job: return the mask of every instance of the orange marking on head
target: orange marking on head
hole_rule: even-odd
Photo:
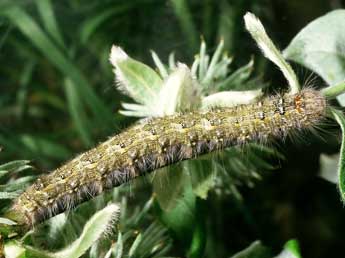
[[[295,108],[299,114],[300,113],[303,111],[302,108],[303,99],[302,98],[300,95],[298,95],[294,98],[294,102]]]

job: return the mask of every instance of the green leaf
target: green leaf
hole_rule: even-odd
[[[196,201],[196,197],[194,193],[189,179],[186,179],[185,184],[183,190],[183,195],[178,198],[180,199],[175,200],[174,206],[167,210],[161,210],[160,217],[163,223],[175,233],[178,239],[184,240],[184,242],[189,242],[192,238],[192,236],[195,225],[196,217],[195,219]],[[174,192],[169,192],[170,194],[174,194]]]
[[[217,34],[225,39],[225,47],[230,53],[234,52],[234,46],[239,39],[238,35],[238,31],[242,30],[242,26],[238,26],[240,21],[239,22],[239,17],[242,13],[242,11],[238,11],[244,8],[239,6],[244,4],[244,2],[240,3],[240,2],[225,1],[221,1],[219,4],[219,12],[217,16],[219,21]],[[212,14],[212,20],[215,18]],[[211,8],[212,5],[209,4]],[[208,26],[213,26],[211,24]]]
[[[125,94],[129,96],[139,103],[145,104],[149,105],[152,101],[152,99],[157,99],[158,93],[162,86],[163,82],[159,75],[151,68],[148,66],[131,58],[119,47],[113,46],[111,51],[110,60],[115,69],[114,70],[118,84],[118,88]]]
[[[86,224],[80,237],[74,242],[69,246],[63,250],[59,252],[54,254],[55,257],[65,257],[76,258],[81,256],[85,251],[89,249],[91,245],[103,235],[109,228],[109,226],[113,225],[117,218],[119,212],[119,208],[116,204],[111,204],[96,213]]]
[[[181,27],[186,39],[187,39],[190,50],[193,52],[197,49],[199,36],[194,24],[190,10],[188,6],[188,1],[182,0],[171,0],[172,6],[176,16],[178,18]]]
[[[199,222],[201,221],[195,222],[196,225],[195,226],[192,239],[191,242],[187,255],[188,258],[197,258],[205,256],[203,254],[203,253],[205,249],[206,241],[206,233],[204,227],[205,226]]]
[[[173,52],[172,51],[169,55],[168,61],[169,65],[169,69],[172,70],[176,68],[175,53]]]
[[[202,99],[202,109],[209,109],[213,107],[232,107],[238,105],[245,104],[249,104],[254,102],[260,97],[264,94],[263,93],[261,89],[257,90],[243,91],[223,91],[213,94],[210,95]]]
[[[20,172],[22,167],[27,168],[27,164],[31,163],[30,162],[29,160],[17,160],[13,161],[0,165],[0,171],[18,171],[20,168]]]
[[[270,251],[266,247],[262,245],[260,241],[254,241],[250,246],[243,250],[232,256],[230,257],[233,258],[271,258]]]
[[[177,165],[169,167],[160,169],[153,173],[153,190],[155,194],[156,199],[163,210],[167,212],[176,207],[177,203],[179,199],[183,194],[185,185],[187,180],[189,180],[189,175],[183,171],[182,165]]]
[[[15,191],[20,190],[22,190],[36,177],[32,176],[26,176],[18,178],[14,181],[11,181],[11,183],[8,183],[4,185],[0,185],[0,191],[7,192]]]
[[[169,243],[167,235],[167,230],[162,224],[157,222],[153,222],[147,227],[140,237],[138,236],[132,244],[129,253],[129,257],[134,258],[155,257],[157,256],[152,256],[158,251],[163,251],[162,249],[166,243]]]
[[[290,60],[294,61],[310,69],[322,77],[327,83],[331,85],[339,83],[344,80],[345,68],[344,64],[345,60],[344,47],[345,49],[345,22],[345,10],[335,10],[311,22],[296,35],[289,45],[284,51],[284,56]]]
[[[0,192],[0,199],[13,199],[19,196],[19,193],[17,192]]]
[[[8,174],[10,172],[5,170],[0,170],[0,178]]]
[[[161,89],[158,96],[155,100],[156,102],[152,108],[152,110],[156,116],[172,115],[178,112],[185,112],[190,110],[194,110],[198,108],[200,104],[200,95],[198,89],[198,85],[196,81],[192,78],[192,74],[187,66],[182,64],[179,64],[175,71],[169,75]]]
[[[293,240],[290,240],[285,244],[284,249],[288,250],[295,256],[293,257],[300,258],[301,258],[301,253],[298,241],[295,239],[291,239]]]
[[[340,154],[339,153],[331,155],[330,155],[323,153],[320,156],[320,177],[321,177],[326,180],[333,183],[338,183],[338,168],[339,158]]]
[[[18,224],[17,223],[9,219],[0,217],[0,224],[3,224],[11,226]]]
[[[213,92],[217,90],[217,83],[222,81],[226,79],[229,74],[229,66],[231,63],[233,59],[233,58],[228,56],[227,54],[223,54],[223,56],[221,60],[216,64],[213,72],[211,76],[211,80],[208,83],[208,85],[204,84],[203,86],[207,88],[207,90],[209,90]]]
[[[28,158],[35,159],[40,159],[40,161],[46,163],[51,164],[51,159],[55,159],[60,161],[70,157],[71,153],[64,145],[60,144],[56,141],[55,142],[52,138],[48,138],[39,134],[36,135],[32,134],[19,134],[15,135],[13,134],[7,133],[3,135],[0,134],[0,144],[6,146],[7,151],[19,155],[24,156]],[[50,157],[48,159],[44,157]]]
[[[147,117],[154,117],[174,114],[177,112],[183,112],[197,109],[199,107],[201,100],[199,86],[186,65],[180,63],[175,69],[165,80],[160,87],[160,89],[156,96],[151,96],[148,103],[144,105],[124,103],[121,105],[126,109],[118,111],[121,113],[128,116]],[[121,72],[116,69],[115,72],[118,76],[118,78],[122,78]],[[162,66],[156,55],[156,64]],[[127,85],[126,83],[121,80],[123,85]],[[167,74],[165,70],[160,73]],[[123,50],[117,50],[119,53]],[[127,87],[125,91],[129,92]],[[132,96],[133,92],[128,95]],[[164,69],[163,66],[159,69]]]
[[[64,47],[64,43],[62,35],[58,27],[53,8],[51,1],[52,0],[36,0],[35,2],[37,6],[40,15],[43,21],[43,26],[44,24],[45,28],[52,38],[62,47]]]
[[[224,80],[221,81],[214,86],[218,90],[216,91],[227,90],[247,90],[242,86],[244,86],[244,82],[248,79],[252,72],[254,67],[254,62],[252,58],[247,64],[237,69],[236,71],[232,72],[230,76]]]
[[[345,202],[345,118],[344,114],[340,111],[333,109],[332,110],[333,115],[340,126],[342,131],[342,136],[340,154],[339,162],[338,175],[338,186],[340,193],[342,201]]]
[[[164,79],[167,77],[168,77],[168,72],[165,66],[162,62],[161,60],[155,51],[151,50],[151,55],[154,62],[156,66],[161,77]]]
[[[50,230],[46,231],[46,235],[50,237],[52,239],[56,239],[59,237],[59,233],[61,232],[68,222],[66,213],[63,213],[53,217],[49,220],[49,229]],[[73,234],[68,234],[71,235],[75,235]],[[69,231],[68,233],[70,233]]]
[[[193,190],[196,196],[200,197],[202,199],[206,199],[209,190],[212,189],[215,184],[215,175],[214,170],[212,167],[212,163],[208,160],[195,160],[192,162],[188,162],[188,168],[190,171],[190,175],[192,183]]]
[[[135,254],[136,251],[143,238],[142,239],[142,235],[143,234],[139,233],[131,246],[131,247],[128,253],[128,256],[130,257],[134,256],[132,255]]]
[[[55,253],[51,253],[36,249],[29,246],[26,246],[28,257],[40,257],[63,258],[67,257],[72,258],[77,258],[84,254],[92,245],[94,243],[106,233],[110,226],[113,226],[113,224],[117,219],[119,211],[119,207],[115,204],[111,204],[99,211],[94,215],[91,218],[85,225],[80,237],[64,249],[60,251]]]
[[[25,258],[27,257],[25,251],[25,250],[18,241],[10,241],[6,243],[4,247],[4,253],[6,258]],[[40,256],[36,258],[45,258]]]
[[[213,76],[217,68],[217,64],[218,64],[220,58],[223,51],[224,45],[224,40],[221,40],[217,47],[217,48],[214,54],[213,55],[206,73],[204,78],[201,83],[203,84],[207,84],[211,83],[214,78],[214,76]]]
[[[327,87],[322,89],[321,91],[324,96],[330,99],[337,97],[340,102],[341,106],[345,106],[344,99],[345,94],[341,95],[341,94],[345,92],[345,81],[343,81],[339,83],[334,85],[331,85]],[[342,96],[339,96],[340,95]]]
[[[215,85],[222,81],[228,76],[229,70],[229,65],[232,61],[232,58],[227,55],[224,51],[224,41],[221,39],[214,53],[211,58],[206,52],[206,43],[202,40],[200,48],[199,55],[195,56],[194,61],[191,67],[191,73],[198,81],[201,85],[202,91],[207,94],[209,92],[214,92],[216,88]]]
[[[199,81],[202,81],[206,75],[208,64],[208,60],[209,56],[207,55],[206,54],[206,44],[204,40],[202,40],[201,43],[199,55],[199,63],[198,67],[199,67],[198,73],[198,77]]]
[[[285,60],[281,53],[276,47],[267,34],[262,24],[258,18],[254,14],[247,12],[244,17],[245,22],[245,26],[248,32],[249,32],[260,48],[265,56],[276,65],[277,65],[282,72],[284,76],[288,82],[290,87],[290,93],[294,94],[298,92],[300,88],[299,82],[295,73],[292,68]]]
[[[126,116],[141,117],[151,117],[153,112],[153,110],[148,106],[139,104],[125,103],[121,103],[121,104],[124,109],[125,110],[119,110],[119,113]]]
[[[86,20],[82,25],[80,34],[81,42],[85,44],[94,32],[96,32],[98,27],[100,26],[108,19],[114,14],[117,12],[117,8],[110,8],[112,9],[107,9],[97,14]]]
[[[76,89],[77,88],[73,81],[67,78],[64,82],[64,86],[68,104],[69,111],[71,115],[76,128],[82,140],[86,146],[91,146],[92,142],[90,132],[90,125],[89,125],[87,117],[80,98]]]
[[[321,76],[330,86],[322,91],[328,97],[336,97],[341,105],[345,107],[345,94],[339,94],[344,92],[345,68],[345,55],[343,50],[345,47],[345,34],[344,36],[345,26],[344,22],[345,16],[345,10],[335,10],[311,22],[296,35],[289,45],[284,51],[284,56],[289,59],[298,63],[306,67]]]
[[[47,59],[55,66],[59,69],[64,76],[73,80],[75,86],[82,103],[85,103],[92,112],[98,125],[108,125],[110,128],[113,124],[113,120],[111,112],[109,110],[94,92],[91,86],[87,80],[77,67],[65,55],[51,40],[31,17],[22,9],[16,6],[11,7],[0,10],[0,14],[7,17],[13,24],[17,26],[20,30]]]
[[[64,146],[55,141],[40,136],[25,134],[17,136],[19,138],[18,139],[29,152],[34,153],[38,156],[43,155],[47,157],[58,159],[65,159],[71,155],[70,151]]]
[[[112,253],[115,258],[121,258],[123,253],[123,246],[122,233],[120,232],[119,231],[117,241],[115,245]]]
[[[24,67],[19,80],[20,86],[20,87],[17,91],[16,97],[16,101],[19,108],[18,116],[20,120],[21,119],[22,119],[24,114],[27,112],[28,89],[29,86],[35,70],[36,62],[32,60],[28,60]]]
[[[154,203],[154,199],[152,196],[145,204],[141,209],[139,213],[135,215],[134,219],[133,224],[138,224],[143,221],[143,219],[147,216],[149,211],[152,207]]]
[[[300,250],[299,245],[297,240],[293,239],[291,240],[289,240],[284,246],[284,248],[282,252],[274,258],[302,258],[301,253],[300,255]]]
[[[129,8],[133,6],[133,3],[131,3],[121,6],[117,6],[113,8],[108,8],[94,15],[88,19],[82,24],[80,34],[81,42],[85,44],[89,39],[97,30],[100,26],[110,18],[114,16],[123,12],[128,11]]]

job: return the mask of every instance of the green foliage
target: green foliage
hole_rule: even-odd
[[[341,106],[344,106],[344,92],[345,87],[344,82],[344,75],[345,71],[343,66],[344,58],[342,53],[342,49],[345,44],[345,39],[343,33],[344,27],[342,22],[345,17],[345,10],[336,10],[321,17],[312,22],[299,32],[284,51],[284,55],[288,58],[310,69],[322,77],[330,86],[323,90],[324,94],[330,98],[338,97],[337,98]],[[338,186],[343,202],[344,198],[345,181],[344,180],[345,168],[343,164],[344,154],[344,118],[342,112],[333,110],[332,113],[342,130],[342,141],[339,160],[338,179]],[[322,41],[318,40],[322,37]]]
[[[31,162],[27,160],[17,160],[0,165],[0,197],[1,201],[0,210],[3,213],[9,204],[9,200],[16,198],[23,190],[27,185],[33,181],[34,178],[35,177],[27,173],[32,167],[29,163]]]
[[[182,0],[171,0],[171,3],[174,10],[179,21],[184,34],[188,41],[189,46],[191,50],[197,50],[198,40],[197,42],[198,34],[196,30],[195,25],[193,22],[192,15],[189,9],[188,4],[186,1]]]
[[[294,239],[292,239],[285,243],[283,250],[278,255],[273,257],[272,255],[272,251],[261,243],[260,241],[256,241],[251,244],[250,246],[231,257],[232,258],[286,258],[301,258],[298,241]]]
[[[307,67],[319,75],[330,85],[334,85],[343,81],[344,67],[342,64],[344,61],[342,47],[345,41],[344,30],[344,25],[343,21],[345,16],[345,10],[336,10],[325,15],[313,21],[301,30],[293,39],[289,45],[284,51],[284,56],[289,59]]]
[[[257,76],[266,63],[259,57],[250,60],[247,46],[241,35],[243,26],[239,25],[245,10],[252,9],[270,22],[270,9],[260,1],[201,1],[130,1],[120,0],[115,3],[105,0],[87,3],[81,1],[55,2],[47,0],[21,1],[4,1],[0,5],[1,54],[5,57],[0,72],[6,90],[0,97],[1,116],[0,143],[6,149],[1,154],[3,160],[22,158],[35,160],[39,167],[53,167],[114,131],[114,125],[125,126],[130,120],[113,112],[122,106],[121,114],[134,117],[159,116],[192,109],[207,109],[215,105],[233,105],[254,101],[268,85]],[[253,186],[265,171],[276,169],[275,159],[283,157],[275,147],[253,145],[243,148],[232,148],[216,155],[170,167],[147,177],[154,184],[143,184],[141,179],[129,186],[124,186],[79,207],[69,214],[62,214],[39,226],[21,238],[6,240],[6,250],[37,257],[54,256],[67,245],[68,257],[108,257],[165,257],[169,256],[208,257],[228,257],[258,237],[259,218],[245,200],[247,188]],[[311,69],[332,85],[324,93],[333,98],[344,91],[341,49],[343,45],[342,25],[343,11],[335,11],[313,22],[299,33],[284,52],[284,56]],[[0,210],[5,213],[12,198],[16,197],[34,178],[29,162],[20,160],[0,165]],[[124,47],[134,57],[120,60],[114,64],[118,74],[116,78],[125,90],[108,89],[113,78],[108,60],[109,49],[113,42]],[[257,241],[232,257],[273,257],[274,252]],[[291,240],[277,257],[301,257],[297,241]],[[121,209],[119,221],[106,228],[113,212],[107,213],[108,202],[120,203]],[[228,230],[225,218],[229,210],[238,215],[231,214],[231,220],[236,221],[235,230],[250,235],[246,237]],[[277,244],[274,233],[265,224],[265,236],[269,244],[281,246],[290,235]],[[339,188],[343,197],[344,179],[343,154],[341,155]],[[13,222],[0,217],[1,233],[13,226]],[[155,69],[135,59],[153,63],[146,58],[150,48],[158,49],[151,53]],[[334,115],[343,129],[344,119],[341,112],[335,111]],[[200,33],[204,35],[199,52],[191,63],[192,55],[197,51]],[[176,51],[164,62],[165,53],[176,47]],[[321,61],[317,51],[325,51],[326,59]],[[230,238],[239,245],[229,245],[224,239]],[[239,216],[246,221],[246,226],[238,225]],[[225,231],[227,237],[219,237],[219,229]],[[278,214],[266,215],[276,222]],[[174,22],[164,23],[165,15]],[[178,64],[177,60],[182,60],[190,65]],[[153,27],[161,32],[158,36]],[[248,233],[247,226],[253,231]],[[227,200],[232,200],[230,207]]]
[[[5,248],[16,248],[20,250],[24,248],[27,257],[79,257],[84,253],[83,257],[97,258],[102,257],[129,257],[133,258],[160,257],[166,254],[171,248],[172,242],[171,238],[167,233],[167,229],[160,223],[156,221],[152,221],[153,203],[153,199],[149,199],[142,207],[138,206],[129,205],[128,198],[122,195],[128,192],[129,188],[128,185],[117,189],[110,193],[96,198],[90,202],[81,206],[70,215],[65,214],[61,214],[55,217],[43,224],[38,226],[33,232],[29,232],[17,242],[10,241],[6,243]],[[110,202],[116,202],[121,204],[121,213],[119,213],[119,207],[114,204],[106,204]]]
[[[333,115],[340,126],[342,131],[342,136],[340,154],[339,159],[338,178],[338,185],[341,197],[343,202],[345,201],[345,117],[343,113],[339,111],[335,110],[333,110]]]
[[[299,244],[297,240],[293,239],[291,240],[290,240],[285,244],[283,252],[279,255],[278,254],[277,258],[286,258],[290,257],[295,258],[299,258],[303,257],[301,255]]]
[[[269,249],[267,247],[263,246],[261,242],[259,241],[255,241],[249,246],[245,249],[241,251],[230,258],[266,258],[271,257]]]
[[[300,91],[300,86],[296,75],[291,66],[287,63],[282,55],[268,36],[263,26],[260,21],[256,18],[254,14],[248,12],[244,17],[246,28],[252,36],[258,45],[265,56],[276,65],[279,67],[289,84],[291,94],[294,94]]]
[[[76,66],[67,58],[65,53],[58,49],[57,43],[51,41],[48,36],[28,14],[22,9],[18,7],[11,7],[2,11],[2,14],[10,19],[10,21],[18,27],[24,35],[28,37],[32,42],[53,65],[57,67],[66,78],[71,80],[72,82],[67,85],[65,90],[73,117],[79,121],[75,121],[81,134],[85,144],[89,145],[91,143],[91,139],[86,130],[84,129],[88,127],[87,121],[79,119],[81,117],[87,116],[83,113],[79,114],[74,112],[79,112],[83,109],[77,107],[83,103],[94,113],[96,119],[100,119],[98,113],[103,115],[102,121],[102,125],[108,121],[111,126],[111,115],[108,109],[104,105],[100,99],[96,96],[88,82],[84,77]],[[54,19],[52,22],[45,25],[51,29],[50,25],[55,23]],[[47,18],[54,18],[54,16],[44,17]],[[60,39],[59,33],[55,35]],[[44,7],[51,7],[50,4]]]
[[[315,20],[309,24],[295,36],[289,45],[284,51],[284,56],[289,59],[294,61],[308,68],[316,73],[326,81],[328,85],[334,85],[344,82],[344,64],[343,48],[345,40],[344,34],[343,32],[345,28],[343,21],[345,17],[345,10],[336,10],[325,15]],[[337,97],[337,98],[343,107],[345,104],[345,96],[344,94]]]
[[[84,60],[97,59],[90,54],[79,55],[80,50],[85,48],[76,36],[71,37],[70,32],[66,30],[62,31],[59,26],[64,22],[55,14],[56,8],[51,1],[33,1],[30,9],[27,4],[23,4],[19,1],[5,5],[1,9],[2,25],[16,26],[22,35],[13,32],[7,34],[6,54],[12,59],[16,60],[15,73],[8,69],[1,69],[7,85],[16,85],[18,74],[20,74],[20,89],[17,94],[17,101],[7,110],[2,108],[3,116],[8,117],[17,117],[17,127],[12,128],[18,131],[24,124],[28,125],[26,134],[21,137],[23,131],[19,131],[16,137],[2,128],[0,143],[8,150],[5,155],[19,152],[28,158],[37,159],[45,166],[51,167],[58,161],[66,160],[73,153],[65,146],[90,146],[94,144],[95,135],[106,135],[113,131],[115,123],[114,116],[110,110],[110,105],[100,98],[99,93],[105,88],[97,89],[90,82],[90,76],[95,83],[106,85],[111,81],[110,77],[106,78],[110,71],[109,66],[94,73],[87,74],[82,71],[87,69]],[[40,121],[56,117],[63,121],[69,121],[66,116],[71,118],[67,125],[59,126],[64,123],[55,122],[44,130],[38,130],[29,122],[33,120]],[[110,15],[119,15],[135,6],[135,2],[114,8]],[[87,29],[89,38],[95,31],[88,29],[91,18],[80,24],[81,33]],[[71,11],[81,10],[81,5],[74,3],[70,3]],[[102,48],[108,53],[111,44],[107,43]],[[38,17],[31,14],[31,8],[37,9]],[[49,135],[51,130],[60,131],[55,136]],[[0,103],[9,104],[4,95]],[[77,136],[78,141],[73,144],[69,143]],[[35,127],[45,127],[38,122]],[[55,138],[65,139],[58,143]],[[112,101],[116,102],[115,93]],[[88,9],[85,5],[84,13]],[[119,117],[117,122],[122,121]]]
[[[54,253],[48,252],[34,248],[29,246],[25,246],[25,252],[24,257],[34,257],[57,258],[68,257],[73,258],[77,258],[81,256],[98,240],[102,237],[113,223],[116,223],[119,211],[119,207],[115,204],[111,204],[99,211],[89,219],[85,225],[80,237],[66,247],[62,250]],[[14,248],[19,250],[23,250],[23,247],[20,242],[11,242],[5,245],[5,254],[10,256]]]
[[[157,98],[157,92],[160,88],[162,83],[161,79],[155,71],[146,65],[128,57],[126,53],[119,48],[114,46],[111,52],[110,60],[115,68],[116,79],[120,89],[130,96],[136,101],[140,103],[146,104],[150,103],[153,99]]]

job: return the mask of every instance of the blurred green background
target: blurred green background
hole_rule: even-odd
[[[262,56],[254,42],[244,28],[242,15],[249,10],[260,18],[273,41],[283,50],[296,33],[312,20],[334,9],[345,7],[345,1],[335,0],[252,0],[108,0],[87,1],[69,0],[49,1],[45,0],[0,0],[0,144],[3,149],[0,154],[1,162],[17,159],[31,159],[38,171],[51,170],[63,162],[130,125],[134,120],[117,114],[121,102],[129,99],[116,90],[111,66],[108,57],[112,43],[118,45],[134,58],[151,65],[150,49],[154,50],[166,62],[170,52],[175,52],[177,60],[190,64],[198,51],[201,35],[208,45],[208,50],[211,54],[222,37],[225,41],[225,47],[234,59],[233,70],[245,64],[254,56],[255,64],[255,74],[271,85],[281,85],[286,83],[280,72]],[[244,187],[240,189],[243,199],[243,205],[230,195],[214,202],[212,194],[206,202],[212,209],[208,210],[207,218],[214,221],[212,234],[217,243],[209,257],[224,257],[242,249],[258,238],[278,252],[288,239],[297,238],[301,245],[303,257],[337,257],[338,250],[344,246],[345,214],[336,186],[318,177],[319,163],[319,154],[336,152],[338,131],[334,128],[334,137],[326,143],[318,139],[280,144],[279,149],[286,157],[286,161],[279,161],[279,169],[265,175],[264,179],[251,189]],[[323,86],[323,82],[306,69],[295,66],[302,83],[310,76],[315,79],[314,83]]]

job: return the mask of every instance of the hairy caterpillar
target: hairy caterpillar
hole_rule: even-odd
[[[102,143],[96,147],[78,156],[49,174],[41,177],[15,200],[8,216],[23,225],[32,226],[52,216],[62,212],[101,193],[106,190],[161,167],[230,146],[241,145],[253,141],[266,141],[273,137],[280,138],[285,137],[290,131],[310,128],[324,118],[326,113],[326,99],[320,92],[310,89],[304,89],[300,93],[293,95],[286,94],[267,97],[254,104],[242,105],[230,108],[221,108],[203,112],[199,111],[152,119],[132,127]]]

